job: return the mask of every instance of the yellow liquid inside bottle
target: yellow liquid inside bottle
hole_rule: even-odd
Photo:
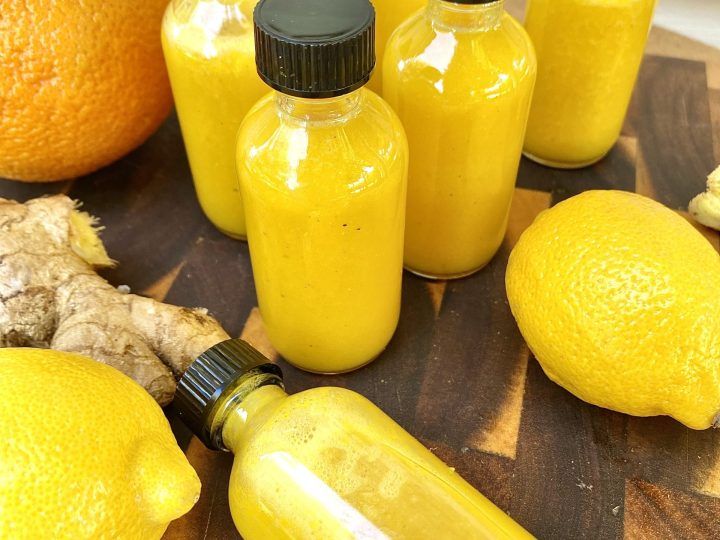
[[[246,228],[235,163],[235,146],[238,129],[247,112],[268,90],[256,73],[252,22],[252,11],[257,0],[176,1],[170,4],[163,23],[162,38],[163,47],[178,115],[198,198],[203,210],[212,223],[225,234],[237,238],[246,238]]]
[[[539,67],[538,79],[529,120],[524,150],[528,157],[543,164],[564,168],[577,168],[591,164],[604,157],[618,139],[642,58],[656,0],[530,0],[525,25],[536,47]]]
[[[376,24],[375,28],[376,40],[375,42],[377,63],[371,79],[367,87],[377,93],[381,93],[382,89],[382,62],[386,44],[395,29],[406,19],[412,14],[427,4],[427,0],[371,0],[376,10]]]
[[[532,536],[476,490],[368,400],[353,392],[339,388],[317,388],[288,397],[280,387],[270,385],[259,388],[244,399],[239,407],[229,413],[222,429],[223,441],[235,454],[229,489],[230,508],[237,528],[246,540],[314,538],[330,539],[406,539],[410,540],[467,539],[524,539]]]
[[[260,310],[272,345],[292,364],[312,372],[337,373],[355,369],[373,360],[387,345],[398,323],[400,303],[407,164],[407,144],[401,124],[387,104],[373,92],[362,89],[347,95],[329,99],[301,99],[274,93],[262,99],[245,118],[238,141],[238,162],[248,230],[249,245]]]
[[[455,278],[470,274],[487,264],[500,246],[504,236],[519,163],[536,68],[532,46],[523,28],[503,10],[502,3],[467,5],[431,0],[428,9],[415,15],[398,29],[388,45],[384,63],[383,94],[401,118],[409,139],[410,157],[405,254],[405,267],[414,273],[433,278]]]

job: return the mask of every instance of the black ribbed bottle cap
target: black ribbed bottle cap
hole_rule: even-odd
[[[369,0],[260,0],[254,12],[256,62],[259,75],[269,86],[283,93],[299,97],[314,98],[327,98],[348,93],[364,85],[369,79],[375,64],[374,34],[375,30],[375,11]]]
[[[211,431],[212,414],[215,405],[227,390],[233,390],[233,383],[243,376],[264,373],[275,375],[281,381],[282,373],[279,367],[273,364],[262,354],[243,340],[232,339],[217,344],[200,355],[188,368],[178,384],[173,404],[180,418],[209,448],[220,450],[224,449],[213,439]]]

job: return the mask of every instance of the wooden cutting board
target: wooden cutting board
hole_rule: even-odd
[[[196,201],[176,120],[172,117],[145,145],[114,165],[79,181],[34,185],[0,181],[0,196],[20,200],[61,191],[85,203],[83,208],[102,219],[106,247],[120,267],[105,274],[112,283],[130,285],[134,291],[182,305],[208,307],[232,335],[242,335],[283,366],[289,392],[322,385],[346,386],[366,395],[537,537],[551,539],[614,538],[720,538],[720,433],[710,430],[696,433],[667,418],[634,418],[585,404],[548,380],[524,344],[510,313],[504,292],[504,274],[509,251],[539,211],[586,189],[611,188],[644,193],[681,212],[692,196],[704,189],[704,178],[720,160],[720,52],[666,31],[654,29],[621,141],[606,159],[590,169],[569,172],[547,169],[523,160],[506,241],[492,263],[480,273],[462,281],[432,283],[406,274],[400,327],[386,352],[372,365],[349,375],[326,377],[307,374],[284,364],[267,342],[257,310],[247,246],[218,234],[203,216]],[[226,495],[232,456],[208,451],[169,413],[178,439],[203,481],[202,497],[190,514],[170,525],[166,539],[238,538],[229,513]],[[705,229],[709,241],[720,250],[720,236]]]

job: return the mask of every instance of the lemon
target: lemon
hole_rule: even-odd
[[[171,521],[189,511],[199,497],[200,483],[198,477],[177,445],[162,410],[140,386],[117,370],[78,355],[46,350],[0,348],[0,538],[27,539],[54,538],[160,538]]]
[[[720,256],[705,238],[682,217],[658,203],[637,194],[615,191],[587,191],[542,213],[524,233],[510,256],[506,277],[508,301],[522,333],[548,377],[588,403],[638,416],[669,415],[695,430],[709,428],[720,411]]]

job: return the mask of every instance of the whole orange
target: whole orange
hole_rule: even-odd
[[[25,181],[61,180],[87,174],[116,160],[144,142],[157,128],[169,112],[172,100],[160,44],[160,22],[168,0],[4,0],[0,12],[0,176]]]

